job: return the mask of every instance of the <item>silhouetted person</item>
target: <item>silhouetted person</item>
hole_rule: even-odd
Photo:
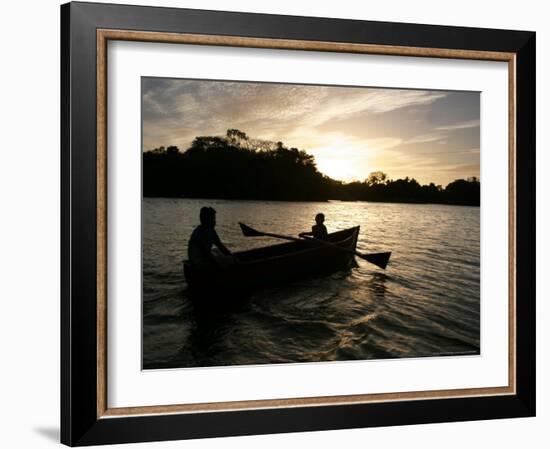
[[[312,226],[312,232],[303,232],[298,235],[303,236],[313,236],[313,238],[321,240],[327,240],[328,234],[326,226],[324,225],[325,217],[323,213],[318,213],[315,218],[316,224]]]
[[[210,207],[203,207],[200,211],[200,225],[195,228],[192,233],[188,243],[188,258],[190,263],[194,265],[217,265],[216,261],[212,253],[212,246],[214,245],[225,255],[229,256],[232,254],[221,241],[215,229],[216,223],[216,210]]]

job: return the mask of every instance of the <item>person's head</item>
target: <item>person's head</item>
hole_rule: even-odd
[[[323,213],[319,213],[315,216],[315,220],[317,224],[323,224],[325,220],[325,217]]]
[[[216,212],[214,208],[210,207],[202,207],[200,211],[200,221],[201,225],[208,227],[214,228],[216,224]]]

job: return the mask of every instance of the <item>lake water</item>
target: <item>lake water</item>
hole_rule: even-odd
[[[235,365],[479,354],[480,331],[479,208],[440,205],[351,202],[306,203],[145,198],[143,202],[143,365],[145,369],[157,368]],[[232,252],[281,242],[268,238],[244,238],[237,224],[241,221],[263,231],[294,235],[311,228],[316,213],[324,212],[329,232],[360,225],[361,229],[357,249],[362,252],[392,251],[390,263],[385,271],[357,258],[358,267],[331,275],[258,291],[236,312],[225,315],[206,325],[195,319],[182,270],[182,261],[187,255],[187,240],[198,221],[199,209],[206,205],[217,209],[217,232]]]

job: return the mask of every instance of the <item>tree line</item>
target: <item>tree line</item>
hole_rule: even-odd
[[[175,146],[161,147],[143,152],[143,194],[147,197],[176,197],[257,200],[310,201],[340,200],[349,201],[372,201],[418,203],[435,203],[480,206],[480,184],[477,178],[455,180],[445,187],[433,184],[421,185],[413,178],[390,180],[383,172],[373,172],[363,181],[345,182],[333,179],[319,172],[313,156],[293,147],[288,148],[282,143],[251,138],[238,129],[229,129],[225,136],[204,136],[196,137],[189,148],[184,151]]]

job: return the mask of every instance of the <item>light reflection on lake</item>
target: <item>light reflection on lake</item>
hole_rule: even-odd
[[[480,208],[439,205],[351,202],[308,203],[145,198],[143,202],[143,356],[144,368],[232,365],[471,354],[479,354],[480,293],[479,246]],[[358,267],[348,271],[256,292],[244,309],[225,317],[207,330],[196,323],[186,291],[181,261],[187,256],[187,241],[198,220],[201,206],[213,206],[217,211],[217,230],[222,240],[233,251],[279,243],[272,238],[244,238],[237,224],[241,221],[263,231],[294,235],[311,228],[316,213],[324,212],[329,232],[361,225],[357,250],[364,252],[393,251],[390,264],[385,271],[358,259]]]

